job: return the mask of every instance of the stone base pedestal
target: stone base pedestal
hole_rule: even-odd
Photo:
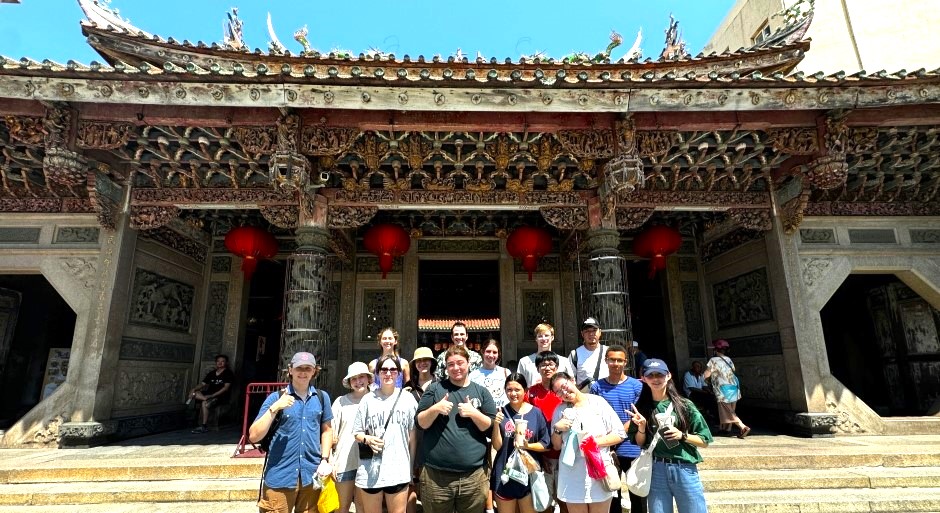
[[[109,437],[114,431],[114,427],[111,423],[91,422],[66,422],[61,425],[59,429],[59,448],[87,448],[103,444],[107,442]]]
[[[834,427],[836,426],[838,419],[837,415],[829,413],[805,413],[789,413],[786,418],[787,422],[794,431],[797,436],[801,436],[813,438],[823,438],[834,437]]]

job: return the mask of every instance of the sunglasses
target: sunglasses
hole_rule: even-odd
[[[394,367],[382,367],[380,370],[381,373],[392,374],[397,373],[398,369]]]

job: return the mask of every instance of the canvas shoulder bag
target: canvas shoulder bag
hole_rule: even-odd
[[[656,446],[661,439],[661,435],[657,430],[647,448],[643,449],[640,454],[632,463],[626,474],[626,484],[630,492],[638,496],[645,497],[649,494],[652,473],[653,455]],[[673,411],[673,405],[671,402],[666,410],[666,415],[671,415]]]

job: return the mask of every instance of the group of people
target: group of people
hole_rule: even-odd
[[[535,327],[536,352],[521,359],[515,371],[500,366],[500,344],[491,339],[482,346],[482,355],[466,347],[467,327],[458,321],[451,329],[452,345],[436,358],[429,348],[418,348],[410,361],[398,354],[399,334],[389,327],[377,335],[382,354],[373,361],[351,363],[341,384],[350,391],[332,402],[309,384],[316,371],[314,356],[298,352],[290,362],[290,386],[267,397],[249,431],[251,442],[263,440],[278,417],[258,505],[261,512],[313,511],[316,507],[318,477],[333,475],[340,499],[339,513],[347,513],[354,502],[358,512],[414,513],[419,497],[425,513],[493,513],[536,513],[530,484],[506,477],[507,466],[521,448],[540,465],[552,500],[566,513],[620,513],[621,500],[629,500],[633,513],[672,512],[674,499],[681,513],[707,512],[695,464],[703,460],[698,450],[713,441],[710,429],[695,405],[679,393],[665,362],[655,358],[645,359],[640,380],[628,374],[633,353],[627,347],[600,344],[602,331],[596,320],[588,317],[581,326],[582,344],[566,357],[553,352],[554,328],[544,323]],[[586,457],[596,457],[625,471],[658,430],[665,441],[655,447],[650,496],[622,498],[589,475]]]

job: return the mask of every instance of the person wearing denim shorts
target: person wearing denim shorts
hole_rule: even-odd
[[[337,490],[340,500],[339,513],[348,513],[351,503],[356,502],[356,512],[363,512],[363,506],[357,494],[354,481],[359,464],[358,449],[353,430],[353,426],[361,400],[368,393],[373,380],[372,373],[364,362],[355,362],[348,366],[347,374],[342,381],[343,386],[352,391],[337,398],[332,405],[334,416],[332,423],[334,435],[334,447],[332,460]]]
[[[653,358],[646,361],[644,379],[652,393],[652,404],[633,405],[628,438],[637,445],[646,446],[658,429],[663,439],[654,447],[652,475],[647,503],[649,513],[673,513],[673,499],[680,513],[707,513],[704,491],[696,465],[703,460],[697,448],[704,448],[714,440],[705,420],[692,402],[679,394],[666,365],[662,360]],[[671,418],[664,416],[671,403],[673,407]]]

